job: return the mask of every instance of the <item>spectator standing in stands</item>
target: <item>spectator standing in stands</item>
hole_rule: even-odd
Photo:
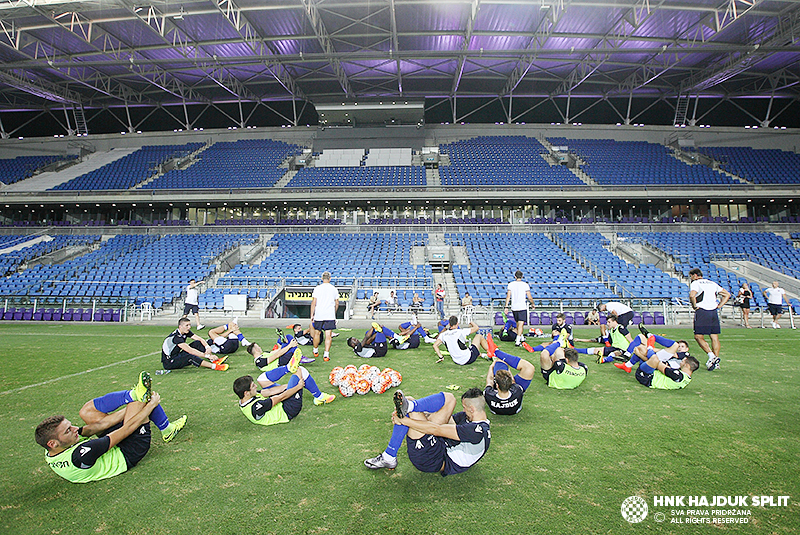
[[[311,321],[314,331],[314,341],[313,348],[314,356],[317,357],[319,353],[318,348],[320,341],[320,332],[325,331],[325,338],[323,360],[328,362],[330,358],[329,352],[331,347],[333,330],[336,326],[336,311],[339,305],[339,294],[337,288],[330,283],[331,276],[330,272],[326,271],[322,274],[322,283],[315,287],[312,294],[312,300],[310,310]]]
[[[534,302],[530,292],[530,286],[522,280],[523,274],[519,269],[515,273],[515,280],[508,284],[504,312],[508,312],[510,303],[510,309],[517,324],[515,345],[520,347],[524,339],[524,326],[528,319],[528,309],[526,299],[530,302],[531,306],[535,308]]]
[[[695,311],[694,324],[694,331],[695,339],[702,350],[709,356],[706,365],[709,372],[719,368],[721,360],[719,356],[721,347],[719,339],[720,327],[718,311],[730,298],[731,294],[716,283],[703,278],[702,272],[698,267],[689,271],[691,281],[689,297],[692,307]],[[712,342],[711,348],[705,339],[705,335],[709,335]],[[716,302],[719,294],[720,301]]]
[[[751,328],[749,321],[750,310],[751,308],[750,300],[753,296],[748,284],[745,281],[741,286],[737,295],[737,299],[742,312],[742,317],[744,325],[747,329]]]
[[[435,299],[436,309],[439,314],[441,320],[445,320],[444,303],[445,295],[445,291],[440,283],[439,283],[433,293]]]
[[[198,282],[194,279],[190,279],[188,286],[186,288],[186,296],[182,318],[187,318],[190,314],[194,314],[196,320],[197,330],[202,330],[205,326],[200,323],[199,314],[199,297],[197,288]]]
[[[773,281],[772,287],[764,290],[763,293],[767,300],[769,312],[773,317],[772,326],[775,329],[780,328],[778,321],[782,315],[783,311],[783,303],[785,302],[788,307],[789,303],[786,299],[785,294],[785,290],[779,287],[778,281]]]

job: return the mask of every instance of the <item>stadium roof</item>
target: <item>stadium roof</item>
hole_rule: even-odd
[[[691,116],[690,97],[708,97],[720,100],[759,98],[770,101],[764,121],[800,98],[800,2],[785,0],[217,0],[194,1],[100,0],[81,2],[62,0],[0,0],[0,112],[52,108],[107,109],[199,104],[221,110],[224,105],[245,103],[275,108],[280,100],[288,123],[296,123],[305,109],[324,104],[398,99],[449,103],[453,120],[460,120],[455,101],[483,98],[501,102],[504,117],[512,122],[529,110],[522,104],[512,107],[513,99],[593,98],[596,102],[641,97],[670,102],[678,123]]]

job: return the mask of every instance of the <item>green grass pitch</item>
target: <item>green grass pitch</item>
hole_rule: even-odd
[[[327,382],[332,366],[369,362],[354,357],[344,342],[348,332],[334,340],[333,360],[307,366],[322,388],[338,396],[334,403],[317,408],[306,391],[303,412],[289,424],[264,428],[247,422],[236,406],[231,382],[240,375],[258,373],[243,349],[232,356],[228,372],[188,369],[152,378],[169,417],[189,416],[188,425],[172,443],[164,444],[154,426],[152,450],[136,468],[115,478],[79,486],[57,478],[43,462],[44,451],[33,441],[33,429],[47,415],[62,413],[74,422],[83,402],[110,391],[130,388],[140,370],[159,370],[160,343],[172,328],[158,325],[0,324],[0,434],[3,454],[0,458],[0,532],[11,534],[232,534],[251,531],[258,534],[489,533],[720,533],[793,534],[800,532],[800,337],[794,330],[723,330],[722,370],[710,374],[702,366],[687,389],[673,392],[653,391],[640,386],[632,376],[586,357],[591,374],[576,391],[555,391],[544,387],[536,355],[537,376],[526,394],[523,411],[515,416],[490,416],[493,438],[487,455],[467,473],[447,478],[414,470],[401,448],[397,470],[368,471],[362,461],[384,450],[391,431],[392,392],[343,398]],[[446,385],[485,386],[486,361],[459,368],[449,358],[437,365],[431,347],[416,350],[394,352],[371,363],[401,371],[404,391],[416,397],[443,390]],[[692,525],[670,523],[673,507],[654,507],[653,496],[790,495],[787,507],[749,507],[748,524]],[[619,514],[622,501],[633,495],[644,497],[651,512],[641,524],[630,524]],[[275,340],[274,329],[248,328],[247,337],[269,347]],[[688,339],[693,353],[706,362],[687,329],[667,329],[667,337]],[[500,348],[527,358],[533,356],[502,342]],[[578,328],[581,338],[594,331]]]

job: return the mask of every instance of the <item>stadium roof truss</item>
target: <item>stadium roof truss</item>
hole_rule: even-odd
[[[182,0],[0,0],[0,112],[63,109],[69,133],[86,132],[84,111],[138,107],[166,109],[188,129],[195,123],[187,106],[214,107],[235,125],[244,126],[254,107],[266,106],[295,126],[308,105],[399,99],[424,101],[430,106],[448,106],[454,122],[468,120],[476,106],[459,106],[459,102],[478,98],[502,104],[502,120],[514,122],[531,110],[531,99],[562,102],[564,122],[578,119],[569,112],[572,99],[628,99],[628,106],[614,107],[622,123],[632,121],[630,101],[636,97],[669,102],[675,112],[675,124],[694,124],[697,99],[769,99],[767,113],[754,119],[765,126],[800,97],[800,2],[787,0]],[[275,111],[277,101],[292,101],[291,113]],[[128,115],[120,121],[131,131],[136,128]],[[237,102],[239,114],[220,108]]]

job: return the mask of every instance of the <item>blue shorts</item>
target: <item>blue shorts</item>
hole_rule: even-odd
[[[768,304],[769,314],[773,316],[784,313],[783,312],[783,308],[782,304],[770,304],[772,303]]]
[[[721,332],[718,314],[716,309],[712,310],[707,310],[699,308],[695,311],[694,322],[694,334],[699,335],[705,335],[718,334]]]
[[[295,417],[301,412],[302,408],[302,397],[303,392],[301,390],[294,395],[287,399],[282,402],[282,407],[287,416],[290,421]]]
[[[442,471],[446,457],[446,446],[443,438],[427,434],[419,439],[406,438],[409,459],[414,467],[423,472],[433,473]]]
[[[313,324],[314,329],[320,331],[324,331],[328,330],[331,331],[336,328],[336,320],[325,320],[323,321],[314,321]]]

